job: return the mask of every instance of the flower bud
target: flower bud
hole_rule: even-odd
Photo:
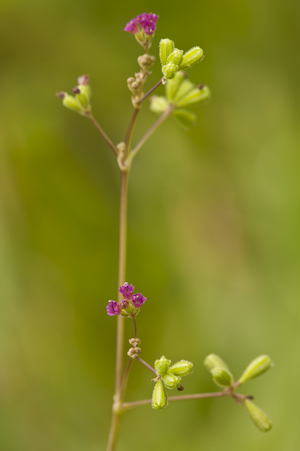
[[[195,88],[195,84],[190,81],[189,79],[184,79],[180,84],[175,95],[174,96],[174,103],[176,103],[176,104],[183,98],[191,91]]]
[[[183,57],[183,51],[176,48],[175,48],[172,53],[168,56],[167,60],[167,64],[172,63],[178,66],[182,63]]]
[[[141,344],[141,340],[138,338],[133,338],[129,340],[129,343],[134,347],[136,347],[140,345]]]
[[[163,74],[166,79],[172,79],[175,75],[175,74],[178,70],[178,66],[173,63],[169,63],[169,64],[164,65],[162,69]]]
[[[161,410],[167,406],[168,402],[167,394],[163,383],[161,380],[158,380],[155,385],[152,396],[152,408],[159,410]]]
[[[191,128],[191,127],[195,125],[197,119],[197,115],[195,113],[185,109],[176,109],[173,113],[173,117],[177,120],[182,127],[187,130]]]
[[[161,378],[165,386],[169,389],[173,389],[179,387],[180,385],[181,378],[180,377],[175,375],[168,372],[161,376]]]
[[[183,55],[183,59],[181,65],[180,64],[180,69],[184,69],[189,68],[195,64],[203,59],[203,50],[199,47],[197,46],[192,48]]]
[[[248,399],[245,400],[245,405],[250,416],[250,417],[255,425],[263,432],[265,432],[269,431],[272,427],[272,422],[268,415],[264,412],[257,406],[251,401]]]
[[[168,82],[166,84],[166,91],[167,99],[170,101],[174,98],[177,91],[179,87],[186,77],[186,73],[183,71],[177,71],[173,79],[168,80]]]
[[[188,105],[193,103],[197,103],[201,102],[202,103],[209,99],[210,95],[210,91],[208,87],[204,85],[204,87],[200,89],[198,88],[193,89],[186,94],[186,96],[182,96],[180,100],[177,104],[180,107]]]
[[[227,370],[223,368],[217,367],[211,369],[211,373],[213,377],[214,382],[219,386],[222,387],[231,387],[233,383],[233,377],[231,373]]]
[[[171,363],[171,361],[165,358],[167,357],[163,356],[158,360],[156,360],[154,366],[157,373],[157,374],[162,375],[166,373]]]
[[[169,39],[161,39],[159,45],[159,53],[160,59],[162,66],[165,66],[167,64],[167,60],[170,54],[173,52],[174,46],[175,45],[173,41]]]
[[[258,357],[250,363],[244,372],[239,380],[240,383],[243,383],[258,376],[262,374],[266,371],[272,366],[273,366],[273,363],[271,359],[268,355],[263,355]]]
[[[178,362],[169,367],[168,372],[169,375],[170,373],[176,376],[181,376],[179,377],[185,376],[192,372],[193,366],[194,365],[190,362],[185,360],[182,360]]]
[[[66,95],[63,99],[63,101],[62,102],[64,106],[72,110],[77,112],[82,113],[82,109],[80,105],[79,105],[77,101],[74,97],[70,95]]]
[[[215,354],[210,354],[205,358],[204,365],[207,370],[210,371],[214,368],[222,368],[228,371],[229,371],[229,369],[227,365],[220,357]]]
[[[152,96],[150,99],[150,110],[156,113],[160,113],[159,114],[165,111],[168,107],[168,103],[165,97],[156,96]]]

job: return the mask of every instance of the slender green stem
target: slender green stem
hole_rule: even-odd
[[[176,401],[191,400],[197,399],[214,398],[226,397],[230,396],[234,398],[238,402],[243,403],[247,399],[253,399],[253,397],[251,396],[234,393],[232,389],[228,389],[221,392],[205,393],[194,394],[168,397],[168,401],[172,402]],[[151,404],[152,400],[150,398],[145,400],[130,402],[123,403],[122,407],[124,410],[128,410],[132,408],[137,407],[144,405]]]
[[[90,118],[90,119],[101,134],[103,137],[107,142],[115,154],[118,155],[118,152],[115,145],[113,143],[97,121],[92,114],[93,113],[91,113],[87,114],[87,117]]]
[[[116,356],[116,373],[115,390],[113,410],[113,414],[107,449],[107,451],[114,451],[117,441],[123,411],[122,408],[122,381],[123,361],[124,339],[124,318],[120,315],[118,315],[117,325]],[[128,171],[122,171],[121,180],[121,191],[120,214],[120,227],[119,250],[119,269],[118,286],[122,286],[125,281],[126,269],[127,228],[127,209],[128,187]],[[117,293],[119,302],[122,298],[121,293]]]
[[[131,160],[137,153],[147,140],[153,133],[164,121],[173,111],[174,107],[169,106],[159,118],[152,126],[147,132],[132,151],[130,155]]]
[[[137,118],[140,110],[139,108],[135,108],[132,118],[127,131],[125,142],[127,151],[127,155],[129,154],[130,150],[131,141],[132,135]]]
[[[132,317],[134,325],[134,338],[137,338],[137,327],[136,318],[134,317]]]
[[[137,103],[140,105],[148,96],[152,94],[152,91],[153,93],[155,89],[156,89],[162,84],[163,78],[147,92]]]

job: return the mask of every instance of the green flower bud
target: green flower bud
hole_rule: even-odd
[[[197,103],[201,102],[202,103],[208,100],[210,96],[210,92],[209,87],[205,86],[200,89],[198,88],[193,89],[186,94],[186,96],[182,96],[180,100],[177,104],[179,107],[188,105],[193,103]]]
[[[66,95],[63,99],[62,102],[64,106],[72,110],[77,112],[82,113],[82,109],[80,105],[74,97],[70,95]]]
[[[166,91],[167,99],[170,101],[174,98],[181,84],[185,79],[186,77],[186,73],[183,71],[177,71],[173,79],[168,80],[166,84]]]
[[[162,375],[166,373],[171,363],[171,361],[165,358],[167,357],[163,356],[158,360],[156,360],[154,366],[157,373],[157,374]]]
[[[166,97],[154,96],[150,98],[150,110],[156,113],[160,113],[159,114],[165,111],[168,107],[168,103]]]
[[[180,377],[175,375],[168,372],[161,376],[161,377],[164,384],[168,389],[173,389],[179,387],[181,379]]]
[[[162,69],[163,74],[166,79],[170,79],[174,77],[176,72],[178,71],[178,66],[173,63],[169,63],[169,64],[164,65]]]
[[[220,357],[215,354],[210,354],[205,358],[204,365],[207,370],[210,371],[214,368],[222,368],[228,371],[229,371],[229,369],[227,365]]]
[[[173,111],[173,116],[176,120],[183,128],[187,130],[189,129],[196,124],[197,116],[195,113],[185,109],[177,109]]]
[[[195,64],[195,63],[200,62],[203,58],[203,51],[201,48],[196,46],[192,48],[183,55],[183,60],[180,66],[180,69],[184,69],[189,68]]]
[[[272,427],[272,422],[268,415],[252,402],[250,400],[246,399],[245,401],[245,405],[250,416],[250,417],[255,425],[263,432],[265,432],[269,431]]]
[[[262,374],[266,371],[272,366],[273,366],[273,363],[271,359],[268,355],[263,355],[258,357],[250,363],[244,372],[239,380],[240,383],[243,383],[258,376]]]
[[[190,81],[191,80],[185,79],[180,84],[174,97],[174,103],[176,103],[176,104],[183,98],[191,91],[194,89],[195,89],[195,84]]]
[[[213,377],[214,382],[219,386],[222,387],[231,387],[233,383],[233,377],[231,373],[227,370],[223,368],[217,367],[211,369],[211,373]]]
[[[160,59],[162,66],[165,66],[167,64],[167,60],[170,54],[173,52],[174,46],[175,45],[173,41],[169,39],[161,39],[159,45],[159,51]]]
[[[161,410],[167,406],[168,402],[167,394],[163,383],[161,380],[158,380],[155,385],[152,396],[152,408],[159,410]]]
[[[183,57],[183,51],[176,48],[175,48],[172,53],[168,56],[167,60],[167,64],[172,63],[173,63],[178,66],[182,63]]]
[[[176,376],[181,376],[179,377],[185,376],[192,372],[193,366],[194,365],[190,362],[185,360],[182,360],[178,362],[169,367],[168,372],[169,375],[170,373]]]

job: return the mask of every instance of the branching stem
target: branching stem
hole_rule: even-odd
[[[116,155],[118,155],[118,151],[116,147],[105,132],[104,131],[100,125],[91,113],[86,115],[93,123],[98,130],[111,148],[115,154]]]
[[[152,94],[153,91],[154,93],[154,89],[155,90],[162,84],[163,78],[147,92],[137,103],[140,105],[148,96]]]

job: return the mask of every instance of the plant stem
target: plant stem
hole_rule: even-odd
[[[157,375],[157,374],[154,368],[152,367],[146,362],[141,358],[138,355],[137,360],[138,360],[149,369]]]
[[[125,142],[127,151],[127,156],[130,151],[131,138],[135,124],[137,118],[140,110],[139,108],[135,108],[132,118],[127,131]]]
[[[174,107],[169,106],[159,118],[152,126],[132,151],[130,155],[131,160],[134,157],[140,149],[147,140],[159,126],[173,111]]]
[[[113,143],[104,131],[100,125],[91,113],[87,115],[88,119],[89,117],[93,123],[103,137],[107,142],[115,154],[118,155],[118,152],[114,144]]]
[[[124,318],[118,314],[117,325],[116,356],[116,372],[115,391],[113,409],[113,414],[107,449],[107,451],[114,451],[116,446],[123,411],[122,406],[122,380],[123,360],[124,338]],[[122,171],[121,180],[121,191],[120,214],[120,225],[119,248],[119,269],[118,286],[122,286],[125,281],[126,267],[127,227],[127,209],[128,187],[128,171]],[[122,298],[123,297],[119,291],[118,296],[119,303]]]
[[[230,396],[228,395],[230,394],[225,391],[224,392],[204,393],[188,395],[168,397],[168,401],[177,401],[195,399],[214,398],[219,397]],[[123,403],[123,408],[124,410],[128,410],[132,408],[148,404],[151,404],[152,400],[153,399],[147,399],[145,400],[130,402]]]
[[[148,91],[137,103],[140,104],[156,89],[162,84],[163,77],[161,80]]]

